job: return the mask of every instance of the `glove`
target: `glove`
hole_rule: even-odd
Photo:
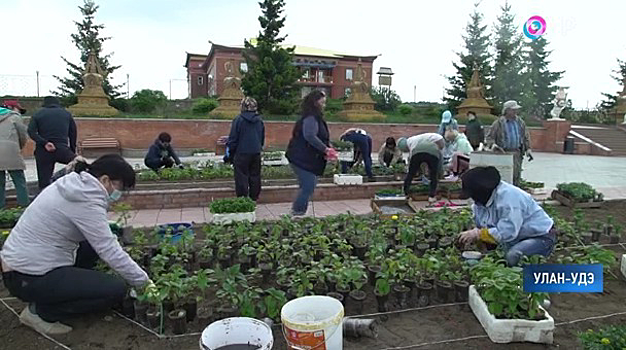
[[[158,297],[159,291],[157,287],[152,280],[149,280],[146,284],[144,288],[144,292],[147,296],[151,298],[155,298]]]

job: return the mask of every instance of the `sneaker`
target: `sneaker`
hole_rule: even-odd
[[[297,212],[292,210],[290,213],[290,216],[295,217],[302,217],[306,215],[306,212]]]
[[[428,203],[431,204],[435,203],[437,201],[436,197],[429,197],[428,199]]]
[[[36,314],[31,312],[27,305],[20,315],[19,319],[21,323],[32,328],[38,332],[49,335],[57,335],[66,334],[72,331],[72,327],[63,324],[59,322],[50,323],[43,320]]]

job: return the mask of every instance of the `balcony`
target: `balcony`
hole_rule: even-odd
[[[306,68],[302,70],[302,77],[298,81],[299,83],[309,85],[332,85],[333,83],[332,70],[323,69]]]

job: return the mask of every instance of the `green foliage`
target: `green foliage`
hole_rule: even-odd
[[[113,107],[122,112],[128,112],[130,109],[130,104],[128,99],[124,98],[118,98],[120,97],[113,99],[112,99],[109,104]]]
[[[23,209],[19,208],[12,208],[8,209],[0,209],[0,227],[12,227],[16,224],[23,212]]]
[[[342,110],[343,110],[343,99],[333,99],[327,98],[326,102],[325,111],[328,114],[334,114]]]
[[[555,84],[562,76],[564,72],[551,72],[548,67],[550,51],[546,49],[548,43],[544,36],[525,44],[523,54],[524,63],[523,80],[522,78],[523,89],[521,103],[526,112],[527,116],[545,119],[552,107],[551,105],[557,88]]]
[[[603,195],[595,190],[593,187],[588,184],[584,183],[562,183],[557,185],[557,190],[562,193],[578,202],[597,201],[603,201]]]
[[[403,115],[407,116],[410,115],[414,112],[414,108],[410,105],[406,104],[403,104],[398,107],[398,111]]]
[[[195,100],[193,105],[192,108],[192,112],[198,114],[206,114],[210,112],[214,109],[218,107],[218,102],[216,99],[208,98],[200,98]]]
[[[607,326],[595,331],[589,328],[587,331],[578,333],[578,337],[582,345],[584,350],[622,350],[626,348],[626,326],[622,325],[615,326]]]
[[[209,206],[211,213],[215,214],[232,213],[245,213],[254,211],[256,207],[256,203],[247,197],[239,197],[237,198],[232,198],[218,199],[211,202]]]
[[[261,111],[274,114],[292,114],[295,109],[298,89],[295,83],[301,76],[301,72],[293,64],[294,47],[286,48],[281,45],[285,38],[279,36],[286,18],[282,16],[284,9],[284,0],[264,0],[259,3],[263,14],[259,18],[261,29],[255,43],[245,40],[245,49],[243,54],[248,66],[248,71],[242,79],[242,87],[246,95],[254,97],[257,101]]]
[[[389,111],[387,112],[395,111],[402,102],[398,94],[394,91],[386,87],[380,86],[376,88],[372,88],[371,92],[372,98],[375,103],[375,109],[379,111]]]
[[[617,59],[618,64],[618,68],[612,71],[615,74],[610,76],[620,84],[624,84],[626,77],[626,60]],[[599,107],[603,111],[608,111],[616,107],[618,94],[605,93],[601,93],[606,99],[602,101]]]
[[[523,189],[540,188],[544,188],[545,186],[546,185],[542,182],[535,182],[527,181],[523,179],[521,179],[519,187]]]
[[[149,113],[155,111],[157,107],[163,106],[166,102],[167,98],[163,92],[158,90],[142,89],[144,90],[136,91],[130,101],[134,110],[144,113]]]
[[[470,16],[470,20],[467,25],[463,36],[464,42],[464,50],[461,52],[457,52],[458,62],[452,62],[456,72],[454,76],[447,77],[450,87],[446,91],[447,96],[443,98],[450,110],[456,109],[467,96],[466,93],[467,86],[471,79],[475,66],[479,71],[482,83],[486,88],[484,92],[488,99],[491,95],[491,89],[492,69],[488,50],[489,42],[489,36],[487,33],[487,26],[483,24],[483,15],[478,9],[478,3],[476,3],[473,12]]]
[[[353,149],[354,145],[353,143],[348,141],[337,140],[335,141],[331,141],[331,145],[338,151],[349,151]]]
[[[269,152],[263,152],[262,157],[264,161],[279,161],[283,159],[283,152],[279,151],[273,151]]]
[[[403,195],[403,193],[401,189],[393,188],[389,188],[387,189],[382,189],[377,191],[376,194],[376,195],[381,196],[399,196]]]
[[[82,22],[75,21],[77,32],[71,35],[72,42],[80,52],[80,63],[76,64],[65,58],[61,57],[63,61],[67,64],[67,71],[69,77],[62,78],[58,76],[53,76],[59,81],[60,85],[55,93],[63,102],[72,104],[76,102],[76,96],[84,87],[84,83],[82,77],[85,66],[90,52],[95,52],[101,67],[106,74],[104,77],[103,87],[104,91],[112,100],[122,95],[117,91],[124,85],[112,85],[109,80],[111,74],[121,67],[113,65],[109,62],[112,54],[102,54],[102,44],[112,38],[101,36],[100,31],[104,29],[104,25],[94,23],[95,15],[99,7],[93,0],[84,0],[83,6],[78,6],[83,17]]]
[[[264,306],[268,317],[275,320],[279,319],[281,310],[284,305],[287,301],[286,297],[284,292],[273,288],[269,288],[271,289],[266,290],[266,295],[263,299]]]

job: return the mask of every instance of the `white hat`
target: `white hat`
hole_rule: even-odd
[[[506,101],[503,105],[502,113],[503,115],[506,113],[507,109],[520,109],[522,108],[517,102],[513,100],[508,100],[510,101]]]

